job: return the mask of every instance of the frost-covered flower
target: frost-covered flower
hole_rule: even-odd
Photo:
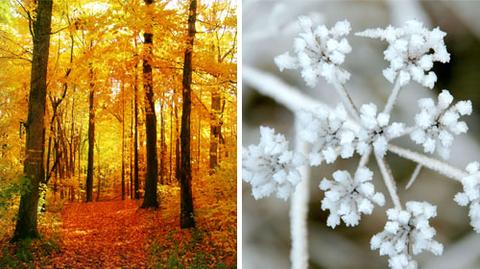
[[[467,165],[466,170],[469,174],[461,180],[463,187],[463,192],[457,193],[454,199],[460,206],[466,206],[470,204],[469,210],[470,222],[471,225],[477,233],[480,233],[480,173],[479,168],[480,166],[478,162],[472,162]]]
[[[293,55],[287,52],[276,57],[275,62],[281,72],[285,69],[300,69],[303,78],[309,87],[314,87],[317,83],[318,77],[322,76],[330,83],[344,83],[350,78],[350,74],[339,66],[345,61],[345,55],[351,52],[351,47],[344,36],[348,35],[351,29],[350,24],[347,20],[337,22],[332,29],[328,29],[325,25],[321,25],[314,28],[312,20],[308,17],[299,17],[300,26],[303,32],[296,38],[294,44]]]
[[[274,192],[278,198],[286,200],[293,191],[295,186],[301,181],[301,176],[297,168],[302,165],[304,161],[302,155],[288,150],[288,142],[282,134],[275,134],[274,129],[262,126],[260,129],[260,143],[257,145],[251,145],[247,148],[243,148],[242,161],[243,180],[252,185],[252,194],[256,200],[269,196]]]
[[[453,97],[448,90],[444,90],[439,94],[437,106],[431,98],[419,99],[418,104],[421,110],[415,117],[415,128],[410,135],[411,139],[418,144],[422,144],[425,152],[432,153],[436,150],[444,159],[448,159],[451,145],[454,139],[454,135],[458,135],[467,132],[468,128],[467,124],[463,121],[459,121],[460,116],[470,115],[472,111],[472,106],[470,101],[460,101],[452,106]]]
[[[321,182],[319,186],[321,190],[325,191],[325,196],[322,202],[322,210],[329,210],[330,214],[327,220],[327,225],[333,228],[340,224],[340,218],[348,226],[354,226],[358,225],[362,213],[369,215],[372,213],[375,204],[383,206],[386,201],[382,193],[375,193],[374,186],[371,182],[372,180],[373,172],[366,167],[362,167],[357,170],[353,178],[351,176],[349,172],[340,170],[333,173],[334,181],[324,178]]]
[[[443,251],[443,245],[433,239],[436,233],[435,229],[429,225],[429,219],[436,216],[436,206],[430,204],[426,202],[410,201],[406,203],[406,210],[403,210],[394,208],[387,210],[387,216],[388,220],[383,231],[373,236],[371,240],[371,250],[379,249],[380,255],[385,255],[389,256],[389,267],[393,269],[413,269],[417,268],[417,264],[410,254],[416,255],[426,250],[431,252],[436,255],[441,255]]]
[[[355,134],[354,130],[347,121],[348,116],[343,106],[339,105],[334,111],[326,111],[325,109],[319,108],[312,112],[303,111],[299,113],[300,133],[301,138],[312,145],[310,153],[308,157],[311,166],[315,166],[320,165],[322,161],[329,163],[333,163],[339,155],[343,158],[349,158],[353,156],[354,151],[354,147],[353,143],[355,138]]]
[[[404,124],[402,123],[395,122],[388,126],[390,117],[387,113],[377,113],[377,107],[372,103],[368,104],[364,104],[360,109],[360,118],[361,128],[358,133],[357,152],[362,155],[366,154],[371,146],[373,146],[375,153],[383,157],[387,150],[388,141],[401,135],[404,131]]]
[[[426,87],[433,88],[437,78],[435,73],[431,70],[435,61],[445,63],[450,61],[450,55],[447,51],[444,41],[446,34],[437,27],[431,31],[424,27],[422,23],[416,20],[406,21],[403,27],[396,28],[389,26],[384,29],[379,28],[375,29],[368,29],[355,35],[386,40],[389,44],[388,48],[384,51],[385,60],[390,61],[390,66],[383,70],[383,74],[386,79],[392,83],[398,78],[401,86],[405,85],[412,79]]]

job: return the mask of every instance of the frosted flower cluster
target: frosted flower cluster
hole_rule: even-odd
[[[422,144],[425,152],[433,154],[436,149],[442,158],[448,159],[451,145],[454,139],[454,135],[458,135],[467,132],[468,128],[467,124],[463,121],[459,121],[460,116],[469,115],[472,113],[472,106],[470,101],[460,101],[452,106],[453,97],[448,90],[443,90],[438,97],[438,103],[435,105],[434,101],[430,98],[419,99],[418,104],[421,110],[415,117],[415,128],[410,135],[411,139],[418,144]]]
[[[343,106],[339,105],[334,111],[330,112],[320,108],[312,112],[303,111],[299,113],[300,133],[301,138],[312,145],[310,153],[308,157],[311,166],[318,166],[324,161],[327,163],[333,163],[339,155],[343,158],[348,158],[353,156],[354,150],[354,145],[355,133],[352,126],[347,123],[348,116]]]
[[[309,87],[315,87],[320,76],[324,77],[328,83],[344,83],[350,78],[350,74],[339,66],[345,61],[345,55],[351,52],[351,47],[345,36],[348,35],[351,29],[350,23],[346,20],[337,22],[330,30],[325,25],[321,25],[314,28],[311,18],[307,17],[299,17],[299,23],[303,32],[295,39],[293,53],[287,52],[276,57],[275,62],[281,72],[285,69],[300,69],[303,78]]]
[[[297,168],[303,164],[303,157],[299,154],[288,150],[288,142],[284,136],[280,134],[275,134],[274,129],[266,127],[260,127],[260,143],[257,145],[251,145],[247,148],[243,149],[242,159],[243,163],[243,180],[252,185],[252,194],[255,199],[263,198],[275,193],[278,198],[286,200],[293,191],[295,186],[301,181],[301,176]]]
[[[443,245],[433,239],[436,233],[435,229],[430,226],[429,219],[436,216],[436,207],[426,202],[410,201],[406,203],[406,210],[403,210],[394,208],[387,210],[387,216],[388,220],[383,231],[373,236],[371,240],[371,246],[372,250],[379,249],[380,255],[385,255],[389,256],[389,266],[393,269],[413,269],[417,268],[417,264],[410,254],[410,250],[414,256],[426,250],[436,255],[441,255],[443,251]]]
[[[322,210],[329,210],[330,214],[327,220],[327,225],[333,228],[340,224],[340,218],[348,226],[355,226],[359,224],[361,214],[371,215],[375,204],[382,206],[385,204],[385,199],[382,193],[375,193],[374,186],[371,182],[374,173],[365,167],[357,169],[353,179],[348,171],[339,170],[333,173],[334,181],[324,178],[321,182],[319,186],[321,190],[325,191],[325,196],[322,202]]]
[[[383,157],[387,150],[388,141],[393,138],[397,137],[404,132],[404,124],[395,122],[389,125],[390,115],[382,112],[377,114],[377,107],[372,103],[369,104],[364,104],[360,109],[360,119],[362,128],[358,133],[358,137],[357,150],[359,154],[363,155],[367,153],[371,146],[373,146],[375,153]]]
[[[454,199],[460,206],[466,206],[470,204],[469,210],[469,214],[471,221],[470,223],[471,225],[477,233],[480,233],[480,173],[479,169],[480,165],[478,162],[472,162],[467,165],[466,170],[469,174],[461,180],[463,187],[463,192],[457,193]]]
[[[445,32],[441,31],[438,27],[430,31],[420,22],[416,20],[406,21],[403,27],[396,28],[389,26],[384,29],[379,28],[375,29],[368,29],[362,32],[356,34],[356,35],[373,38],[378,38],[382,40],[386,40],[389,44],[388,48],[384,51],[385,60],[390,61],[390,66],[383,70],[383,75],[389,82],[393,83],[397,77],[401,86],[406,85],[411,79],[431,89],[434,85],[437,79],[436,74],[431,70],[435,61],[443,63],[449,62],[450,58],[450,54],[448,53],[444,42]]]

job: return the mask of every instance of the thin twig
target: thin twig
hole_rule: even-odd
[[[302,180],[296,187],[295,191],[292,196],[290,212],[290,227],[292,243],[292,249],[291,247],[290,257],[292,264],[292,269],[308,269],[308,237],[307,224],[308,212],[309,190],[309,184],[310,168],[307,164],[299,168]],[[295,151],[306,154],[307,150],[307,144],[297,135],[295,139]],[[299,121],[296,117],[295,122],[296,133],[299,134]]]
[[[383,113],[390,114],[397,99],[401,88],[399,77],[398,75],[394,85],[394,86],[385,106]]]
[[[398,195],[396,186],[392,173],[390,169],[387,165],[385,161],[382,156],[377,155],[379,154],[374,153],[379,168],[390,196],[395,208],[399,209],[403,209]]]
[[[418,177],[418,176],[420,173],[422,166],[421,164],[417,164],[413,173],[412,174],[410,179],[405,187],[406,190],[410,188],[416,180]]]
[[[388,146],[388,150],[393,153],[403,158],[408,159],[422,165],[423,166],[428,168],[450,178],[455,180],[460,181],[468,174],[462,170],[452,166],[447,163],[430,157],[423,154],[406,149],[395,145],[389,144]]]

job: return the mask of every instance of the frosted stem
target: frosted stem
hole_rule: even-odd
[[[357,169],[363,167],[365,167],[366,166],[368,162],[370,157],[371,151],[372,148],[370,147],[367,152],[363,155],[361,157],[359,162],[358,167]]]
[[[447,163],[430,157],[423,154],[406,149],[390,144],[389,143],[388,150],[403,158],[408,159],[439,173],[452,179],[462,181],[460,180],[468,174],[462,170],[455,167]]]
[[[406,190],[410,188],[418,177],[418,176],[420,173],[422,166],[421,164],[417,164],[413,173],[412,174],[410,179],[405,187]]]
[[[290,256],[292,265],[292,269],[308,269],[308,243],[307,220],[308,212],[309,190],[309,184],[310,168],[307,164],[299,168],[302,180],[297,186],[292,196],[290,212],[290,226],[292,245]],[[295,151],[299,152],[305,155],[307,154],[307,144],[300,139],[298,134],[295,139]],[[295,122],[296,134],[300,133],[299,128],[298,120],[296,117]]]
[[[334,86],[342,101],[342,102],[347,108],[355,120],[359,120],[360,118],[360,114],[358,109],[354,103],[352,99],[346,90],[343,84],[337,83],[335,83]]]
[[[322,103],[315,101],[315,99],[309,96],[304,94],[298,89],[287,84],[273,75],[245,65],[242,72],[242,79],[246,85],[253,87],[261,94],[268,96],[292,111],[297,111],[303,109],[313,109],[324,108],[328,110],[332,110],[329,107]]]
[[[397,191],[396,185],[391,171],[389,167],[385,161],[382,157],[375,153],[374,154],[379,168],[386,186],[392,201],[396,209],[402,209],[402,207]]]
[[[391,94],[390,94],[386,104],[383,112],[387,114],[390,114],[397,99],[401,88],[399,80],[398,76],[392,90]]]

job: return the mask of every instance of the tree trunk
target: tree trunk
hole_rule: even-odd
[[[93,187],[94,165],[94,158],[95,126],[95,116],[94,97],[95,93],[94,86],[95,88],[94,79],[94,71],[91,65],[89,71],[90,78],[90,82],[89,105],[89,114],[88,137],[88,156],[87,167],[86,190],[86,202],[90,202],[93,201]]]
[[[122,165],[121,170],[122,168],[121,175],[121,192],[122,200],[125,200],[125,92],[124,85],[122,82],[122,90],[121,88],[122,94]]]
[[[152,19],[152,6],[153,0],[144,0],[147,10],[147,21],[144,36],[143,81],[145,93],[145,115],[146,137],[147,169],[145,183],[145,194],[142,208],[158,208],[157,193],[158,164],[156,138],[157,138],[156,121],[153,87],[152,68],[153,38],[151,21]]]
[[[134,113],[135,123],[134,130],[135,128],[134,147],[134,198],[138,200],[139,198],[140,200],[139,183],[139,145],[138,141],[139,137],[138,130],[138,123],[139,119],[138,110],[138,87],[137,64],[135,64],[134,90]],[[136,36],[134,39],[135,46],[135,50],[137,49],[137,45]]]
[[[192,57],[195,34],[196,10],[197,4],[197,0],[191,0],[189,8],[188,27],[188,32],[187,47],[185,51],[183,73],[182,87],[183,89],[183,105],[182,114],[181,137],[181,162],[182,168],[180,172],[181,198],[181,228],[186,228],[195,227],[193,201],[191,183],[192,177],[190,143],[190,131],[191,121],[190,117],[191,111],[191,93],[192,71]]]
[[[52,0],[39,0],[37,3],[37,17],[33,24],[34,29],[33,44],[33,53],[31,75],[29,99],[28,118],[26,125],[26,152],[24,164],[24,175],[30,186],[29,191],[25,192],[21,195],[19,210],[15,230],[12,241],[16,241],[28,238],[34,238],[38,237],[37,223],[37,211],[39,196],[39,184],[44,181],[44,162],[45,130],[44,124],[46,101],[48,60],[51,27],[52,5]]]
[[[218,165],[218,148],[219,138],[221,130],[221,126],[219,122],[219,115],[221,100],[219,92],[213,89],[211,97],[211,116],[210,123],[211,121],[210,128],[210,150],[209,174],[213,174]]]

